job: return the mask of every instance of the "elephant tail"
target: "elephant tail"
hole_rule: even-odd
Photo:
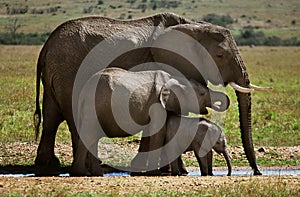
[[[40,84],[42,72],[42,67],[43,65],[41,61],[41,55],[38,60],[36,74],[36,108],[33,119],[34,119],[35,133],[35,138],[36,142],[39,136],[39,129],[41,121],[41,111],[39,102],[40,96]]]
[[[231,176],[232,168],[230,157],[226,149],[225,150],[223,153],[223,157],[224,155],[227,165],[228,169],[228,173],[227,176]]]

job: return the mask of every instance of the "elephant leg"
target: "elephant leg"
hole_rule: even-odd
[[[98,141],[91,146],[90,150],[87,155],[86,163],[85,164],[91,174],[91,175],[96,176],[103,176],[103,170],[100,164],[102,163],[100,159],[98,157]]]
[[[171,161],[171,166],[172,176],[176,176],[181,175],[181,173],[179,169],[179,164],[178,159],[181,159],[179,157],[176,159],[172,162]]]
[[[161,174],[159,170],[159,161],[161,154],[160,148],[162,147],[164,140],[164,138],[160,135],[166,131],[162,130],[157,133],[149,137],[142,137],[139,148],[138,153],[131,162],[131,170],[133,171],[132,175],[159,175]],[[135,172],[144,172],[143,174],[137,173]]]
[[[171,173],[170,165],[169,164],[168,157],[167,153],[165,149],[162,149],[162,151],[160,159],[160,169],[159,169],[162,174],[167,175]]]
[[[60,169],[60,164],[59,159],[55,156],[54,152],[55,138],[57,131],[58,127],[63,120],[63,118],[58,108],[56,102],[52,98],[47,95],[47,92],[45,92],[43,98],[43,122],[42,126],[43,128],[40,142],[37,151],[37,155],[35,159],[35,164],[38,168],[38,174],[50,174],[57,173],[57,170]]]
[[[161,175],[161,174],[159,170],[159,164],[161,157],[162,152],[161,152],[164,141],[164,137],[163,136],[165,132],[165,128],[162,128],[158,133],[154,133],[156,134],[150,136],[149,146],[148,159],[148,170],[150,170],[151,171],[147,173],[150,175]],[[163,160],[160,161],[163,162]]]
[[[85,164],[86,162],[88,150],[83,142],[79,138],[78,145],[72,166],[70,173],[73,176],[81,176],[79,175],[87,176],[91,175],[91,174]]]
[[[212,162],[213,156],[212,149],[207,155],[207,159],[208,173],[209,176],[213,176],[212,166]]]
[[[202,157],[200,157],[198,153],[196,152],[198,151],[194,151],[194,153],[196,157],[200,168],[201,174],[201,176],[207,176],[208,174],[207,158],[207,155],[206,155]]]
[[[143,129],[143,136],[140,145],[139,151],[137,155],[131,163],[134,170],[137,169],[142,169],[146,167],[147,171],[147,175],[156,175],[160,174],[159,169],[159,160],[161,156],[161,150],[163,146],[166,135],[166,127],[165,122],[167,115],[165,109],[161,105],[157,104],[153,109],[149,111],[150,116],[151,118],[151,122],[148,128]],[[148,167],[146,166],[148,161]]]
[[[75,158],[77,148],[78,146],[79,141],[79,137],[75,124],[73,120],[73,118],[69,118],[71,119],[67,119],[67,123],[70,131],[71,133],[72,144],[73,158],[73,163]],[[71,113],[73,112],[70,112],[67,114]]]
[[[172,176],[176,176],[187,175],[188,173],[186,169],[182,160],[181,156],[181,154],[178,158],[171,163],[172,175]]]
[[[147,159],[146,155],[149,148],[149,145],[150,141],[149,137],[142,137],[140,143],[137,155],[135,156],[131,162],[131,170],[133,175],[139,175],[138,172],[143,172],[147,171]]]
[[[67,120],[68,126],[71,133],[72,142],[73,158],[73,163],[75,158],[75,157],[78,146],[79,140],[79,136],[75,125],[73,119],[69,119],[71,120]],[[102,162],[98,157],[94,157],[98,155],[97,154],[93,154],[88,151],[86,162],[86,166],[89,168],[95,164],[93,163],[96,163],[101,164]],[[97,148],[96,151],[97,153]]]
[[[181,156],[179,156],[178,159],[178,165],[180,173],[180,175],[187,175],[188,173],[188,171],[187,171]]]

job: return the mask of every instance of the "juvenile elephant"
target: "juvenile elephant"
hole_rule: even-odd
[[[206,106],[218,111],[224,111],[228,108],[229,102],[229,98],[223,93],[210,90],[196,82],[177,77],[173,77],[164,71],[149,71],[133,72],[117,68],[107,68],[97,73],[90,78],[84,87],[80,95],[79,101],[78,118],[76,122],[80,138],[78,149],[75,155],[72,171],[73,174],[82,175],[101,175],[101,169],[96,160],[91,162],[92,167],[86,167],[85,163],[87,159],[88,150],[97,156],[97,145],[99,138],[104,137],[114,138],[115,137],[126,137],[137,133],[143,130],[142,139],[140,145],[139,152],[133,160],[131,164],[134,171],[142,171],[157,170],[160,155],[159,151],[147,154],[150,151],[155,150],[163,145],[165,133],[165,124],[168,112],[187,115],[190,112],[199,114],[207,113]]]
[[[201,176],[213,175],[212,170],[212,147],[218,154],[222,153],[226,161],[228,168],[228,176],[230,176],[232,168],[230,158],[227,151],[226,144],[226,140],[225,135],[219,126],[205,119],[201,118],[187,118],[174,115],[170,115],[167,120],[166,143],[168,147],[166,151],[167,155],[173,157],[181,153],[189,151],[194,151],[194,153],[200,166]],[[180,155],[180,156],[171,163],[171,167],[172,175],[183,175],[187,173]]]

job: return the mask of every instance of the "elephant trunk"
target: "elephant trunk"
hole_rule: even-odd
[[[250,165],[254,172],[254,175],[261,175],[261,173],[258,168],[256,161],[256,160],[252,139],[252,134],[251,107],[251,93],[244,93],[237,91],[236,92],[238,103],[239,111],[239,115],[241,134],[242,141],[245,153],[248,161]],[[240,65],[241,71],[241,78],[240,78],[236,81],[238,85],[239,85],[246,88],[250,88],[250,82],[248,78],[248,74],[246,71],[243,61],[242,61],[240,56],[236,59],[236,63]]]
[[[210,91],[210,96],[211,108],[216,111],[221,112],[223,112],[227,110],[230,104],[230,100],[228,96],[222,92]]]
[[[224,153],[223,151],[223,155],[226,161],[228,169],[228,173],[227,176],[231,176],[232,168],[231,161],[228,153],[226,149]]]

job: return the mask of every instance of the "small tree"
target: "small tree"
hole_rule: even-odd
[[[5,25],[5,29],[9,32],[13,39],[16,39],[16,34],[17,30],[21,28],[24,25],[20,24],[20,23],[18,18],[13,18],[12,20],[8,20],[10,21],[6,24],[8,25]]]

